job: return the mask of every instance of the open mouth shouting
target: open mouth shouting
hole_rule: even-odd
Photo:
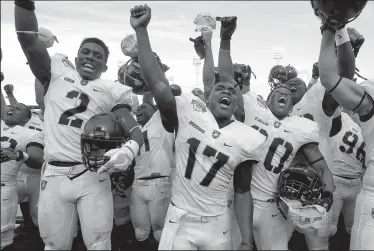
[[[295,94],[297,92],[297,88],[293,86],[291,87],[290,88],[291,94]]]
[[[230,107],[231,101],[228,97],[222,97],[219,101],[220,107],[226,109]]]
[[[14,114],[12,111],[8,111],[6,114],[6,115],[11,116],[15,115]]]
[[[286,103],[287,100],[285,96],[280,96],[278,99],[278,104],[282,107],[283,107],[287,104]]]

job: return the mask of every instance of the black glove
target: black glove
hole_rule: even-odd
[[[203,39],[203,35],[199,36],[195,39],[189,38],[190,41],[194,43],[194,47],[197,54],[200,58],[200,59],[204,59],[205,57],[205,45]]]
[[[333,194],[329,191],[324,191],[321,196],[317,204],[325,208],[328,213],[331,208],[333,203]]]
[[[236,29],[237,25],[237,17],[235,16],[232,16],[228,17],[224,17],[220,18],[221,24],[220,36],[222,40],[231,40],[231,38]]]
[[[361,47],[365,41],[365,40],[364,36],[360,34],[357,30],[353,28],[347,27],[347,29],[349,36],[352,47],[353,48],[355,57],[357,57],[359,51]]]
[[[313,64],[312,74],[312,78],[317,79],[319,78],[319,71],[318,62],[317,62]]]

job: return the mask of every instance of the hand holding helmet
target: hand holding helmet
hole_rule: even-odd
[[[222,40],[231,40],[231,38],[236,29],[237,25],[237,17],[235,16],[230,16],[228,17],[220,17],[222,18],[217,17],[217,20],[221,21],[221,25],[220,36]]]

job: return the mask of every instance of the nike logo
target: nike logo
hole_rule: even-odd
[[[102,90],[94,89],[93,90],[93,91],[100,92],[102,92]]]
[[[303,108],[297,108],[297,111],[301,110]]]
[[[12,134],[16,134],[18,133],[12,132],[10,133]]]
[[[272,217],[275,217],[279,215],[279,213],[277,214],[272,214]]]
[[[177,222],[174,222],[170,220],[169,219],[169,223],[174,223],[175,224]]]
[[[228,231],[223,232],[223,234],[225,234],[231,229],[226,230]]]
[[[100,180],[98,181],[101,182],[102,182],[108,179],[107,177],[106,179]]]
[[[285,129],[284,130],[284,131],[285,132],[289,133],[292,132]]]
[[[231,147],[232,147],[232,146],[225,143],[224,142],[224,146]]]

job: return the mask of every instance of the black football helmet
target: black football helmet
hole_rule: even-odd
[[[182,90],[180,86],[176,84],[171,84],[170,87],[172,92],[174,96],[181,96],[182,92]]]
[[[88,170],[95,172],[104,164],[109,161],[109,157],[103,155],[107,152],[112,149],[119,148],[129,139],[129,133],[126,128],[125,122],[113,113],[102,113],[92,116],[87,122],[81,135],[81,151],[83,163]]]
[[[287,80],[289,80],[293,78],[296,78],[298,76],[298,72],[297,72],[296,68],[290,65],[289,65],[285,67],[287,71]]]
[[[272,67],[270,73],[269,72],[268,82],[272,89],[278,85],[280,84],[284,84],[287,80],[287,70],[284,66],[280,65],[276,65]]]
[[[362,11],[365,7],[367,3],[367,0],[349,0],[345,1],[337,0],[311,0],[311,4],[315,14],[323,23],[327,23],[329,26],[336,27],[343,27],[348,23],[356,19],[360,15]]]
[[[283,171],[280,175],[278,179],[277,186],[278,193],[277,197],[281,197],[286,198],[292,200],[298,200],[304,205],[302,206],[316,204],[320,197],[323,189],[321,178],[319,176],[314,170],[306,166],[301,167],[291,167]]]
[[[138,58],[131,58],[131,59],[127,61],[124,65],[119,68],[118,73],[118,81],[122,84],[132,87],[134,93],[138,95],[141,95],[148,91],[143,77],[140,70],[140,66],[138,60]],[[168,71],[170,68],[166,65],[162,63],[160,59],[156,53],[154,53],[156,57],[158,63],[161,69],[164,73]]]

